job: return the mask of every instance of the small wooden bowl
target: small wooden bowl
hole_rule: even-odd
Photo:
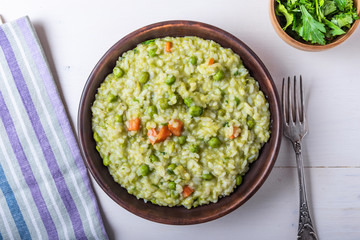
[[[332,48],[342,43],[351,36],[351,35],[356,29],[359,23],[359,20],[356,20],[352,25],[350,29],[344,34],[334,39],[331,43],[324,45],[322,45],[307,43],[305,41],[301,42],[293,38],[284,31],[280,25],[278,18],[275,13],[275,4],[276,0],[270,0],[269,9],[271,22],[275,30],[282,40],[283,40],[288,44],[296,48],[301,50],[313,52],[327,50]],[[358,0],[354,0],[354,5],[355,5],[357,9],[357,13],[359,16],[360,10],[360,1]]]
[[[202,23],[190,21],[167,21],[146,26],[131,33],[116,43],[100,60],[90,75],[84,88],[79,107],[78,118],[78,134],[81,151],[88,169],[102,189],[118,204],[129,211],[139,216],[159,223],[183,225],[201,223],[218,218],[232,211],[242,205],[257,191],[267,178],[275,162],[280,146],[282,134],[282,120],[280,116],[280,103],[276,88],[268,71],[258,57],[241,41],[232,35],[218,28]],[[119,56],[124,52],[134,48],[143,41],[167,36],[179,37],[184,36],[195,36],[213,40],[225,47],[230,48],[241,57],[250,74],[257,80],[269,103],[271,115],[271,136],[269,140],[263,147],[258,160],[251,164],[249,171],[244,177],[242,185],[229,196],[222,198],[216,203],[201,206],[189,210],[183,207],[163,207],[137,199],[114,181],[107,168],[102,164],[102,160],[96,149],[96,144],[92,136],[92,117],[91,108],[98,88],[105,78],[111,72]]]

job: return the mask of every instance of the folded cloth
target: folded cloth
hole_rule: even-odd
[[[14,21],[0,26],[0,176],[0,239],[108,239],[99,212],[96,200],[73,132],[50,71],[42,48],[32,25],[28,17],[24,17]]]

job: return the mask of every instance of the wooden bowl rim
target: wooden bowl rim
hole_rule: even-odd
[[[296,49],[307,51],[314,52],[327,50],[339,45],[349,38],[357,28],[359,23],[359,19],[354,22],[349,30],[344,34],[338,37],[332,42],[328,44],[324,45],[312,44],[308,43],[303,43],[293,38],[284,31],[280,25],[280,24],[277,19],[275,12],[275,1],[277,0],[270,0],[269,9],[269,13],[271,22],[276,32],[280,37],[282,39],[288,44],[293,47],[298,48]],[[358,16],[360,13],[360,1],[356,0],[354,0],[355,5],[356,4],[357,12]]]
[[[263,63],[251,49],[241,41],[229,33],[216,27],[204,23],[184,20],[171,20],[152,24],[139,29],[127,35],[112,46],[97,63],[90,75],[86,83],[79,103],[78,120],[78,134],[80,145],[80,149],[86,165],[96,181],[106,194],[122,207],[140,217],[160,223],[176,225],[183,225],[203,223],[224,216],[237,208],[247,201],[261,186],[267,178],[271,171],[276,160],[280,147],[282,135],[282,119],[280,113],[281,111],[279,97],[274,83],[270,74]],[[266,86],[267,98],[274,103],[269,105],[271,114],[271,128],[272,132],[269,141],[264,145],[257,161],[251,165],[242,185],[246,184],[250,186],[246,191],[240,191],[241,187],[236,188],[229,196],[222,198],[216,203],[211,203],[207,205],[203,205],[189,210],[182,207],[165,207],[159,206],[149,203],[144,203],[143,199],[138,200],[133,196],[127,193],[119,197],[114,191],[127,191],[115,182],[106,182],[105,178],[111,177],[107,170],[107,175],[103,170],[107,167],[102,166],[102,169],[97,168],[95,160],[100,157],[95,148],[88,147],[95,142],[89,135],[89,128],[84,128],[90,124],[91,131],[91,119],[86,119],[86,114],[88,114],[95,95],[90,94],[95,88],[96,90],[104,78],[101,81],[96,79],[97,74],[104,68],[106,64],[114,67],[115,63],[109,63],[108,58],[122,46],[128,44],[134,46],[143,41],[151,38],[151,34],[160,31],[170,30],[198,31],[198,35],[207,35],[220,38],[229,45],[234,46],[244,52],[251,62],[251,68],[257,68],[264,77],[259,84]],[[255,175],[253,182],[247,182],[247,176],[249,176],[253,165],[260,166],[253,169],[251,176]],[[114,183],[121,189],[113,189],[108,185]],[[139,42],[133,40],[140,37],[145,37]],[[175,34],[171,34],[168,36],[175,36]],[[259,168],[260,172],[255,172]]]

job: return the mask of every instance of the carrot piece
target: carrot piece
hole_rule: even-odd
[[[186,184],[183,188],[183,190],[182,194],[184,198],[186,198],[191,195],[194,191],[194,189],[193,189],[187,185]]]
[[[140,128],[140,118],[136,118],[134,119],[130,119],[128,122],[128,131],[138,131]]]
[[[151,128],[153,129],[149,129],[147,134],[150,142],[151,142],[151,143],[153,146],[156,142],[157,137],[157,133],[155,129],[156,128]]]
[[[233,134],[228,138],[233,139],[239,136],[240,132],[238,130],[239,128],[235,126],[233,126]]]
[[[168,125],[169,129],[173,135],[178,136],[180,136],[182,131],[183,126],[183,122],[181,120],[175,119],[171,119],[173,120],[170,120]]]
[[[171,42],[166,42],[165,47],[165,51],[170,53],[171,51],[171,44],[172,46]]]
[[[171,136],[171,133],[168,127],[169,126],[163,126],[160,130],[158,134],[156,139],[156,143],[160,142],[165,141],[167,137]]]
[[[208,65],[212,65],[214,63],[214,59],[212,58],[210,58],[208,62]]]
[[[149,129],[147,134],[150,142],[151,142],[152,146],[153,145],[156,143],[160,142],[165,141],[167,137],[171,136],[172,133],[170,131],[168,127],[169,126],[163,126],[157,134],[157,132],[155,128]]]

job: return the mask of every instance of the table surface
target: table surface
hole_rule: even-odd
[[[360,239],[360,164],[359,160],[360,108],[358,65],[360,31],[359,28],[346,42],[335,48],[327,51],[314,53],[301,51],[291,47],[281,40],[275,32],[270,22],[267,0],[258,1],[232,0],[182,1],[146,0],[120,1],[81,1],[13,0],[1,2],[1,14],[7,22],[28,14],[39,36],[59,88],[62,94],[75,130],[76,126],[78,106],[83,87],[92,69],[104,53],[116,42],[129,33],[145,25],[166,20],[192,20],[204,22],[218,27],[233,34],[247,44],[262,60],[270,72],[276,85],[280,89],[282,77],[302,74],[305,84],[307,112],[309,123],[309,133],[305,138],[303,151],[309,199],[312,206],[313,219],[320,239]],[[280,239],[295,239],[297,233],[299,196],[294,153],[289,142],[284,138],[276,164],[266,182],[252,198],[238,209],[219,219],[202,224],[187,226],[173,226],[155,223],[141,218],[125,210],[109,198],[92,179],[103,217],[110,239]]]

